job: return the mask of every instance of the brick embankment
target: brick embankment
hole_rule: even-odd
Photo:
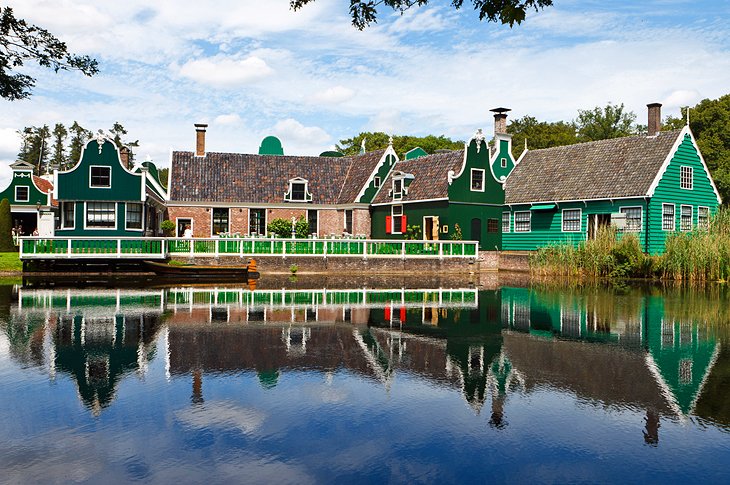
[[[480,251],[478,261],[479,261],[480,271],[498,271],[521,272],[529,272],[529,252],[505,251]]]

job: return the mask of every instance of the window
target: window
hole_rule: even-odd
[[[697,224],[700,229],[708,230],[709,226],[709,208],[701,206],[698,209],[698,219]]]
[[[471,191],[477,191],[484,192],[484,180],[485,170],[481,169],[471,169]]]
[[[309,234],[318,234],[318,210],[308,210],[307,212],[308,230]]]
[[[306,184],[301,182],[291,183],[291,200],[301,201],[305,201],[306,189]]]
[[[98,228],[102,229],[107,228],[116,228],[116,203],[112,202],[88,202],[86,205],[86,228]]]
[[[345,219],[344,224],[344,228],[346,233],[351,234],[353,233],[353,211],[351,210],[345,210],[344,213],[344,217]]]
[[[212,213],[212,235],[215,235],[229,232],[229,208],[213,208]]]
[[[582,209],[564,209],[562,212],[562,232],[580,232],[582,227]]]
[[[667,231],[675,231],[675,206],[672,204],[662,204],[662,230]]]
[[[506,168],[507,166],[507,159],[505,158],[501,158],[501,168]]]
[[[379,176],[375,176],[374,179],[374,186],[375,188],[379,188],[381,184],[381,179]]]
[[[531,232],[531,211],[518,211],[514,213],[515,220],[514,223],[515,224],[514,231],[517,232]]]
[[[625,214],[626,220],[624,232],[640,232],[642,227],[642,207],[623,207],[619,209],[619,212]]]
[[[253,234],[262,235],[266,234],[266,216],[265,209],[249,209],[249,235]]]
[[[75,202],[62,202],[62,216],[61,227],[64,229],[73,229],[75,226],[75,220],[74,216],[75,212]]]
[[[403,205],[396,205],[392,207],[392,234],[401,234],[404,232],[403,221]]]
[[[142,223],[143,205],[136,203],[126,203],[126,229],[142,229]]]
[[[402,179],[393,179],[393,187],[392,191],[393,191],[392,195],[394,200],[398,200],[402,199]]]
[[[497,219],[488,219],[487,232],[490,233],[498,233],[499,231],[499,220]]]
[[[693,207],[689,205],[681,205],[680,224],[680,230],[686,232],[692,230],[693,224]]]
[[[15,201],[18,202],[28,202],[29,200],[29,187],[27,186],[16,186],[15,189]]]
[[[90,187],[99,188],[111,188],[111,167],[99,166],[90,166]]]
[[[507,211],[506,211],[502,213],[502,232],[505,233],[509,233],[510,231],[510,219],[511,213]]]
[[[685,166],[680,166],[680,186],[682,189],[693,190],[693,167]]]

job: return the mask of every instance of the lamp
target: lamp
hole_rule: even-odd
[[[39,201],[37,201],[36,204],[36,208],[39,212],[41,207],[41,202]]]

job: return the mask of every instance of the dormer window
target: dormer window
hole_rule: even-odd
[[[312,200],[312,194],[308,190],[308,180],[301,178],[296,178],[289,180],[289,189],[285,196],[285,201],[298,202],[308,202]]]
[[[107,166],[90,166],[90,187],[95,188],[111,188],[111,167]]]
[[[471,191],[484,192],[484,185],[485,169],[471,169]]]
[[[392,192],[393,198],[394,200],[398,200],[402,199],[403,191],[403,180],[399,178],[394,178],[393,181],[393,187]]]

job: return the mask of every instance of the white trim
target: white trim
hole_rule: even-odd
[[[307,209],[307,211],[306,215],[308,224],[309,224],[309,212],[312,211],[316,213],[316,218],[317,222],[315,232],[319,238],[319,228],[320,224],[319,211],[318,209]]]
[[[145,228],[145,204],[138,202],[125,202],[125,231],[136,231],[143,232]],[[142,208],[141,213],[141,228],[130,228],[128,224],[129,223],[128,214],[129,204],[139,205]]]
[[[112,187],[112,167],[107,165],[89,165],[89,169],[88,188],[111,189]],[[92,173],[91,173],[94,168],[104,168],[109,170],[109,186],[96,186],[92,185]]]
[[[251,234],[251,224],[252,210],[262,210],[264,215],[263,220],[263,234],[257,233],[259,235],[266,235],[268,232],[267,226],[268,216],[268,211],[263,207],[249,207],[248,210],[248,214],[246,230],[246,234],[250,236]]]
[[[685,190],[692,191],[694,187],[694,167],[687,165],[680,165],[680,190]],[[683,178],[682,173],[683,169],[688,169],[690,173],[689,182],[689,187],[683,187]]]
[[[644,226],[644,211],[642,206],[619,206],[618,210],[621,214],[623,209],[640,209],[640,216],[639,229],[635,231],[626,229],[627,225],[622,232],[629,233],[639,233],[643,232]],[[628,219],[627,222],[628,224]]]
[[[680,232],[691,232],[694,227],[694,206],[689,204],[681,204],[680,209]],[[690,224],[688,229],[683,228],[682,222],[683,208],[689,208],[690,220]]]
[[[343,228],[346,232],[347,228],[347,211],[349,210],[351,213],[351,225],[349,234],[353,234],[355,229],[354,210],[352,209],[344,209],[343,212]]]
[[[14,196],[15,202],[29,202],[30,200],[30,186],[26,185],[15,185],[15,192]],[[18,196],[18,189],[20,188],[25,188],[26,190],[26,196],[25,200],[21,200]]]
[[[490,172],[491,172],[494,180],[504,186],[509,175],[498,178],[494,172],[494,165],[498,158],[507,158],[505,157],[500,157],[500,148],[499,143],[502,139],[508,142],[508,157],[514,161],[511,151],[512,145],[511,141],[513,135],[504,133],[499,133],[494,135],[495,145],[495,150],[493,155],[491,154],[488,156]]]
[[[505,157],[500,157],[500,168],[507,168],[507,158]]]
[[[413,200],[393,201],[382,203],[372,204],[370,205],[374,207],[379,206],[389,206],[395,204],[401,205],[404,204],[410,204],[427,202],[446,201],[450,200],[446,197],[444,198],[425,199],[417,200]]]
[[[376,176],[373,177],[373,187],[377,189],[379,189],[381,186],[381,177],[376,175]]]
[[[566,208],[561,210],[561,232],[574,233],[578,233],[582,232],[582,227],[583,219],[582,208]],[[579,225],[579,229],[575,230],[565,230],[565,211],[578,211],[579,215],[578,219]]]
[[[86,230],[95,231],[99,230],[101,231],[118,230],[118,223],[119,219],[118,214],[118,208],[119,202],[115,201],[83,201],[84,208],[83,213],[83,229]],[[87,205],[90,203],[96,203],[113,204],[114,208],[114,227],[89,227],[87,223],[88,221],[88,209]]]
[[[400,160],[392,146],[388,146],[363,186],[354,200],[358,201],[363,197],[365,192],[369,186],[371,181],[377,174],[382,166],[386,163],[388,155],[392,155],[395,158],[393,164],[385,175],[381,180],[380,186],[376,188],[376,190],[372,200],[376,200],[375,199],[387,180],[389,175],[398,162]],[[355,163],[354,159],[352,163]]]
[[[633,195],[635,196],[613,197],[609,197],[585,199],[557,200],[528,201],[520,202],[506,202],[503,204],[507,206],[532,205],[552,203],[558,205],[568,203],[580,202],[583,203],[599,201],[608,201],[621,200],[638,199],[642,200],[648,197],[645,195]]]
[[[532,211],[530,210],[526,210],[528,211],[514,211],[514,228],[513,232],[516,233],[531,233],[531,217]],[[517,230],[517,217],[516,217],[518,213],[527,213],[529,217],[528,216],[529,224],[529,230],[526,231],[522,230]]]
[[[226,209],[228,212],[228,216],[227,229],[224,233],[230,233],[231,223],[231,211],[230,207],[211,207],[210,210],[210,226],[211,236],[209,237],[218,237],[216,236],[218,235],[213,233],[213,218],[214,210],[219,209]]]
[[[709,206],[697,206],[697,226],[698,228],[707,230],[709,226],[710,216],[711,218],[711,212]],[[706,209],[707,211],[707,216],[706,223],[705,227],[701,227],[699,221],[699,217],[700,209]]]
[[[512,212],[508,210],[503,210],[502,212],[501,229],[500,227],[502,234],[511,233]],[[508,225],[506,232],[504,229],[504,214],[508,214],[507,221],[507,227]]]
[[[309,202],[313,200],[312,194],[309,191],[309,181],[301,177],[296,177],[288,180],[288,190],[284,196],[284,200],[290,202]],[[293,191],[293,184],[304,184],[304,199],[292,199]]]
[[[391,234],[401,235],[405,233],[403,226],[400,232],[396,232],[395,229],[396,225],[395,224],[395,217],[402,217],[404,214],[404,209],[402,204],[394,204],[391,208]],[[394,214],[394,210],[396,207],[400,207],[400,214]],[[402,219],[401,222],[402,225]]]
[[[700,151],[695,138],[688,125],[685,125],[678,136],[673,146],[655,177],[646,195],[650,197],[653,196],[657,187],[675,154],[682,142],[686,134],[689,134],[693,146],[703,167],[705,175],[708,179],[715,194],[718,204],[722,204],[722,200],[708,168]]]
[[[676,217],[677,213],[676,208],[676,204],[666,203],[662,203],[661,219],[661,223],[662,231],[667,232],[672,232],[676,231]],[[664,224],[664,217],[665,213],[664,210],[665,206],[667,207],[671,206],[673,208],[672,213],[672,229],[665,229]]]
[[[191,221],[190,222],[191,233],[194,229],[194,218],[192,217],[176,217],[175,220],[175,237],[181,238],[182,236],[177,236],[179,224],[180,219],[187,220]]]
[[[59,230],[75,230],[76,206],[77,205],[75,201],[64,201],[59,204],[61,211],[60,219],[61,217],[61,226]],[[65,226],[65,204],[71,204],[73,208],[73,216],[72,223],[70,227]]]
[[[486,178],[486,170],[479,168],[470,168],[470,178],[469,183],[471,192],[481,192],[481,193],[485,192]],[[475,172],[481,172],[482,174],[481,189],[477,188],[476,190],[474,187],[474,176]]]
[[[403,197],[404,193],[404,175],[397,176],[399,177],[393,176],[391,179],[391,193],[393,201],[401,201]],[[400,191],[396,192],[395,188],[396,182],[400,182]],[[398,197],[395,195],[398,194]]]
[[[468,148],[471,141],[471,139],[467,142],[465,142],[463,151],[462,164],[458,173],[455,173],[451,178],[452,181],[456,180],[462,176],[466,167],[467,157]]]

